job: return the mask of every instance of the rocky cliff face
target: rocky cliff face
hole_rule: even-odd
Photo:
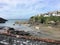
[[[0,17],[0,23],[5,23],[7,20]]]

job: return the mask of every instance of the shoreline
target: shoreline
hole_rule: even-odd
[[[60,34],[59,36],[60,32],[60,28],[50,26],[46,26],[40,25],[41,26],[33,25],[29,27],[31,28],[38,33],[34,36],[42,37],[43,39],[43,37],[51,39],[58,40],[60,41]]]
[[[48,38],[47,36],[49,35],[47,35],[48,33],[46,32],[47,30],[43,30],[43,29],[41,29],[41,26],[39,30],[35,29],[33,26],[30,26],[26,24],[21,24],[32,29],[33,30],[33,32],[32,31],[28,33],[31,33],[33,36],[37,37],[38,36],[39,38],[43,38],[42,40],[44,41],[44,40],[47,40],[49,42],[49,39],[50,41],[55,40],[58,41],[58,43],[60,43],[60,40],[59,39],[57,40],[57,39],[52,39],[51,37]],[[44,39],[44,36],[45,36],[45,39]],[[44,36],[41,35],[44,35]],[[31,38],[34,39],[34,38]],[[35,39],[38,40],[38,39]],[[19,30],[17,29],[17,30]],[[36,31],[38,31],[36,32]],[[37,34],[36,33],[37,33]],[[47,33],[47,34],[46,33]],[[47,36],[46,36],[47,35]],[[28,38],[28,37],[27,37]],[[47,37],[47,38],[46,37]],[[50,39],[51,39],[51,40]]]
[[[48,43],[51,43],[60,44],[60,41],[49,39],[42,38],[38,37],[30,36],[25,36],[19,35],[19,37],[17,37],[17,35],[10,34],[6,33],[0,33],[0,35],[4,35],[13,37],[26,39],[27,40],[31,40],[40,41]]]

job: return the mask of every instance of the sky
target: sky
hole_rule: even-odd
[[[2,17],[8,19],[27,19],[34,15],[41,14],[39,13],[44,13],[57,10],[60,10],[60,0],[0,0],[0,17]]]

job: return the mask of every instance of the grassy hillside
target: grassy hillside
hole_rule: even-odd
[[[36,23],[47,24],[51,24],[52,23],[56,25],[56,24],[60,23],[60,16],[54,16],[50,15],[49,17],[44,17],[44,15],[39,15],[41,16],[38,15],[36,16],[32,16],[29,21],[29,23],[33,24]]]

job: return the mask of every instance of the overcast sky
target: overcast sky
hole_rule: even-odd
[[[9,19],[23,19],[31,17],[33,15],[34,15],[47,12],[56,10],[60,10],[60,0],[0,0],[0,17],[6,18]]]

